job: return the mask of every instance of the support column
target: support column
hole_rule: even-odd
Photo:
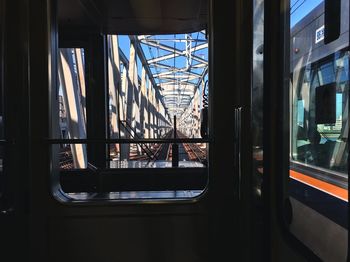
[[[160,113],[161,120],[160,123],[160,135],[161,137],[164,136],[165,132],[165,111],[164,107],[162,103],[160,103],[161,108]]]
[[[148,93],[149,101],[148,108],[149,106],[149,130],[150,138],[154,138],[154,103],[153,88],[151,84],[149,87]]]
[[[132,84],[128,87],[132,89],[133,89],[133,97],[131,107],[132,105],[132,114],[131,123],[132,131],[131,131],[135,139],[136,138],[140,135],[140,91],[138,79],[137,56],[137,48],[136,44],[132,41],[130,43],[130,49],[129,72],[129,78]],[[136,148],[137,150],[137,155],[141,154],[141,149],[138,144]],[[128,108],[129,106],[129,98],[128,100]]]
[[[119,105],[120,119],[122,120],[126,120],[127,118],[127,101],[128,83],[129,83],[128,76],[128,68],[125,64],[123,69],[122,76],[121,91],[119,95],[120,102]],[[121,134],[124,132],[121,128]],[[122,137],[125,137],[125,135],[121,135]]]
[[[147,102],[145,94],[146,94],[146,72],[144,67],[142,67],[141,83],[140,102],[140,133],[141,137],[146,137],[146,131],[145,124],[147,120],[146,113],[146,106]]]
[[[120,101],[119,108],[120,116],[120,120],[127,121],[128,107],[127,108],[128,102],[127,104],[128,99],[127,97],[129,88],[128,67],[127,68],[124,64],[124,69],[122,75],[122,86],[120,94]],[[129,159],[129,154],[130,148],[128,144],[121,144],[120,147],[120,160]],[[120,134],[121,138],[129,138],[129,134],[128,134],[123,126],[124,125],[120,125]]]
[[[106,36],[98,34],[93,34],[89,36],[89,45],[86,53],[87,73],[88,86],[87,89],[87,133],[88,139],[106,139],[108,118],[107,111],[108,106],[107,99],[107,84],[106,51],[107,45]],[[88,145],[88,157],[89,163],[96,167],[103,168],[106,166],[107,160],[107,146],[103,143],[93,143]]]
[[[134,127],[133,124],[133,120],[135,113],[133,112],[134,106],[133,108],[134,100],[135,80],[135,75],[137,75],[136,66],[135,67],[136,61],[136,50],[134,45],[131,41],[130,46],[130,56],[129,60],[128,77],[127,97],[126,116],[126,120],[130,125]]]
[[[158,94],[155,90],[155,118],[156,116],[155,123],[155,132],[156,138],[159,138],[159,101]]]
[[[134,102],[135,78],[135,74],[137,78],[136,57],[136,51],[135,46],[131,41],[130,46],[130,50],[129,65],[123,87],[126,93],[126,115],[125,120],[129,126],[133,128],[135,127],[134,118],[135,113],[134,112]],[[126,144],[123,145],[122,154],[122,158],[120,159],[127,159],[128,161],[130,154],[130,146],[132,145]],[[130,138],[130,133],[126,130],[124,130],[125,134],[125,138]],[[133,134],[134,135],[132,130],[128,130]],[[131,128],[126,127],[129,129]]]
[[[149,107],[148,92],[150,85],[149,85],[150,83],[148,79],[146,77],[146,84],[148,83],[147,87],[145,87],[144,94],[144,103],[145,101],[144,108],[144,136],[145,138],[149,138],[150,137],[149,126]]]
[[[153,87],[152,89],[152,94],[151,92],[152,98],[152,128],[153,138],[156,138],[156,107],[155,96],[154,91],[155,91]]]
[[[75,56],[77,68],[78,75],[79,81],[80,90],[81,94],[81,104],[83,109],[84,121],[85,125],[86,123],[86,89],[85,72],[83,60],[83,52],[81,48],[75,48]]]
[[[66,111],[67,122],[67,126],[69,138],[74,139],[82,139],[86,138],[86,129],[83,110],[81,100],[81,93],[78,78],[74,70],[73,55],[75,55],[73,49],[61,49],[60,53],[59,64],[59,75],[60,85],[62,86],[62,90],[64,106]],[[70,147],[72,152],[74,167],[77,168],[87,168],[87,162],[86,145],[80,144],[71,144]]]
[[[148,88],[147,92],[148,102],[147,109],[148,107],[148,130],[149,138],[153,138],[153,111],[152,107],[153,105],[152,94],[152,84],[150,80],[148,80]]]
[[[129,84],[127,102],[127,120],[133,129],[136,131],[136,117],[138,113],[137,111],[139,110],[138,105],[138,85],[137,64],[137,52],[135,44],[131,41],[130,46],[129,70]]]
[[[108,36],[108,79],[110,103],[111,110],[109,118],[110,120],[110,130],[109,134],[111,138],[119,138],[119,123],[118,118],[119,120],[118,101],[118,95],[120,88],[121,81],[120,74],[120,66],[119,53],[118,40],[117,36],[113,35],[114,36]],[[115,144],[114,148],[116,155],[119,151],[119,144]]]

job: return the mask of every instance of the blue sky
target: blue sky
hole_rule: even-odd
[[[324,1],[322,0],[291,0],[290,4],[291,8],[291,20],[290,22],[292,27],[300,20],[305,16],[312,10],[322,2]]]
[[[159,49],[158,51],[156,48],[145,46],[147,45],[142,44],[143,50],[145,55],[147,59],[152,59],[152,58],[169,54],[170,52]],[[118,37],[119,45],[121,49],[127,58],[131,57],[130,56],[130,40],[128,35],[119,35]],[[155,37],[159,40],[160,39],[184,39],[186,35],[182,34],[172,35],[158,35]],[[179,68],[184,68],[186,63],[186,59],[180,55],[175,58],[175,66]],[[207,60],[208,58],[208,53],[207,49],[203,49],[193,52],[197,56]],[[204,40],[205,38],[203,34],[196,32],[191,34],[192,39]],[[168,65],[173,66],[174,62],[174,58],[161,62]],[[185,43],[176,43],[175,48],[183,50],[185,46]],[[173,48],[173,42],[166,41],[162,41],[161,43],[170,47]],[[191,69],[195,73],[201,74],[203,69]],[[159,68],[157,71],[153,68],[150,70],[155,74],[162,72]],[[138,73],[141,77],[141,66],[138,66]],[[192,59],[192,65],[199,63]],[[202,42],[197,43],[193,44],[192,48],[193,46],[202,44]],[[139,58],[137,63],[140,63]],[[199,80],[194,80],[195,82]]]

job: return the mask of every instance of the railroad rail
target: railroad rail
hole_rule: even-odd
[[[200,143],[182,143],[182,145],[184,148],[184,149],[188,156],[188,160],[191,161],[197,161],[206,164],[207,162],[206,144]],[[180,132],[177,132],[177,136],[182,139],[183,138],[187,138],[185,135]]]
[[[153,157],[152,158],[142,150],[141,151],[137,143],[130,145],[129,161],[146,161],[153,162],[158,160],[163,161],[172,161],[172,143],[151,143],[147,144],[147,148],[148,147]],[[179,143],[179,161],[196,161],[202,163],[206,165],[207,161],[206,143]],[[74,168],[73,157],[70,146],[69,145],[60,149],[60,160],[59,165],[61,169],[70,169]],[[119,153],[117,148],[114,143],[109,145],[110,151],[110,160],[119,160]],[[171,139],[173,136],[173,131],[169,131],[162,139]],[[178,131],[177,132],[177,137],[181,139],[189,139],[185,135]]]

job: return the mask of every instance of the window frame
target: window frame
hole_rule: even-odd
[[[298,116],[298,107],[297,109],[295,101],[304,101],[304,99],[300,99],[301,85],[300,83],[296,84],[298,85],[293,85],[292,92],[295,93],[295,100],[291,102],[292,115],[291,120],[291,129],[293,130],[290,134],[291,147],[290,152],[290,160],[292,165],[298,167],[303,167],[307,169],[307,174],[311,176],[341,187],[346,189],[347,185],[346,180],[347,176],[346,172],[343,172],[320,166],[313,164],[306,164],[300,161],[295,158],[297,146],[296,144],[297,142],[295,131],[295,127],[297,127],[299,123],[294,123],[295,115]],[[310,78],[308,86],[309,90],[312,89],[316,90],[317,86],[316,87],[312,85],[313,79],[317,77],[323,65],[331,65],[335,66],[337,60],[341,58],[341,59],[345,59],[349,62],[350,58],[349,51],[349,47],[335,51],[336,52],[314,62],[307,64],[302,67],[296,70],[303,73],[303,77],[298,81],[304,82],[306,71],[309,70]],[[339,94],[338,92],[341,84],[345,84],[345,89],[347,86],[348,90],[343,90],[340,94],[349,93],[350,82],[350,78],[341,82],[336,82],[336,94]],[[304,126],[305,124],[305,106],[304,108]],[[337,76],[335,71],[334,76],[336,81]],[[308,97],[310,105],[310,91]],[[328,178],[328,173],[331,177],[331,179]],[[293,77],[293,71],[291,77]],[[339,181],[336,180],[338,177]],[[343,123],[344,118],[342,118]],[[296,112],[293,110],[296,109]]]
[[[53,168],[51,171],[53,175],[51,191],[56,200],[63,203],[74,204],[104,203],[109,202],[117,203],[130,202],[162,202],[166,203],[174,201],[185,202],[199,201],[207,191],[209,179],[209,162],[206,168],[167,168],[162,172],[170,174],[159,180],[155,175],[160,172],[154,172],[153,168],[145,169],[113,169],[108,167],[95,169],[88,166],[86,169],[72,170],[74,177],[68,178],[67,175],[64,179],[68,184],[71,183],[79,188],[89,188],[91,192],[87,193],[92,196],[82,200],[70,197],[68,193],[63,190],[65,186],[61,185],[61,176],[59,171]],[[106,149],[109,144],[160,143],[206,143],[208,148],[207,157],[209,156],[209,146],[212,141],[212,138],[204,138],[146,139],[109,138],[109,133],[103,138],[90,137],[87,129],[87,139],[57,139],[53,134],[52,138],[47,139],[48,146],[51,147],[51,152],[55,152],[60,144],[70,144],[103,145]],[[193,197],[157,198],[149,198],[111,199],[105,196],[117,189],[122,189],[128,191],[145,191],[154,192],[155,190],[160,192],[175,191],[186,191],[190,190],[191,184],[195,192],[200,188],[200,193]],[[87,37],[67,34],[60,37],[58,50],[61,48],[83,48],[87,54],[89,46]],[[106,118],[105,123],[108,132],[110,120],[108,116],[109,102],[109,94],[106,90]],[[98,187],[107,188],[109,183],[117,183],[115,187],[109,191],[100,192],[92,189],[97,189]],[[107,50],[108,46],[105,46],[104,59],[104,64],[107,69],[108,66],[108,55]],[[89,86],[87,77],[90,77],[86,71],[86,99],[88,100],[89,93],[88,90]],[[80,173],[88,173],[89,175],[82,182]],[[89,65],[88,56],[85,56],[85,71]],[[130,186],[118,185],[118,181],[131,185]],[[140,181],[135,184],[135,177],[141,177]],[[108,82],[103,89],[108,90]],[[155,177],[158,181],[152,185],[151,181],[155,181]],[[118,176],[110,176],[114,173],[118,173]],[[201,169],[205,170],[201,172],[195,172]],[[147,186],[152,189],[147,191]],[[101,197],[94,197],[99,194]],[[88,110],[86,116],[88,120]],[[103,37],[107,38],[107,34]],[[174,174],[179,177],[174,177]],[[208,87],[210,90],[210,83]]]

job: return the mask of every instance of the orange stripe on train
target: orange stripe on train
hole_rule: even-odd
[[[336,197],[345,201],[348,201],[348,190],[342,188],[323,181],[317,179],[292,170],[290,170],[290,177],[303,183],[330,194]]]

